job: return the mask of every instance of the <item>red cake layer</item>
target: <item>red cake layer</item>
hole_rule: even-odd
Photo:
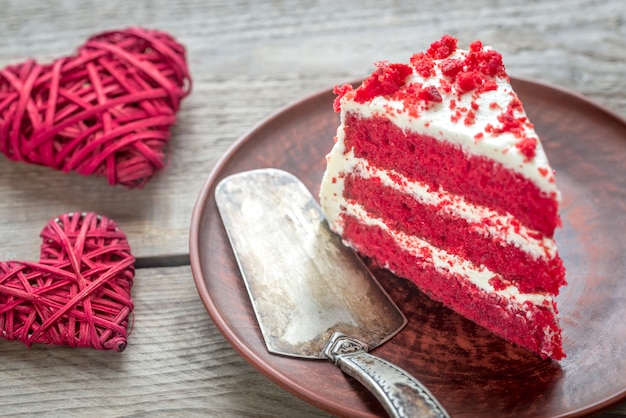
[[[520,174],[504,168],[501,164],[481,156],[466,155],[459,146],[427,136],[409,132],[405,132],[385,118],[376,116],[366,119],[352,113],[347,113],[345,124],[345,146],[347,151],[353,149],[357,157],[367,159],[372,165],[388,170],[395,170],[409,179],[422,182],[437,189],[440,185],[450,193],[460,195],[473,204],[489,207],[501,213],[509,213],[518,218],[522,224],[551,238],[560,222],[557,212],[558,204],[553,196],[542,194],[538,187]]]
[[[526,348],[544,358],[549,357],[558,360],[564,357],[559,327],[556,321],[556,306],[553,313],[548,307],[541,307],[525,302],[523,308],[510,305],[508,300],[483,292],[474,285],[453,274],[447,274],[437,271],[428,259],[417,258],[398,247],[390,236],[378,227],[361,225],[356,218],[344,215],[345,226],[343,237],[363,255],[371,258],[382,267],[389,269],[397,275],[410,280],[429,296],[474,322],[513,343]],[[546,336],[545,327],[550,329],[551,340]]]
[[[474,228],[465,220],[440,211],[437,206],[421,204],[412,197],[394,189],[384,186],[378,177],[367,179],[353,175],[349,175],[344,178],[344,197],[348,200],[355,200],[375,217],[381,219],[392,229],[424,239],[432,245],[470,261],[476,265],[483,265],[492,271],[497,272],[507,280],[516,284],[520,291],[526,293],[539,291],[557,294],[560,286],[565,284],[565,272],[561,260],[558,256],[552,259],[534,259],[527,253],[512,245],[485,235]]]

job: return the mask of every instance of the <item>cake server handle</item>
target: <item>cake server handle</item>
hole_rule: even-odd
[[[368,345],[336,331],[331,338],[324,351],[325,355],[344,372],[357,380],[373,393],[375,397],[379,400],[390,417],[399,418],[420,417],[449,418],[448,414],[441,405],[425,386],[403,369],[387,361],[368,353]]]

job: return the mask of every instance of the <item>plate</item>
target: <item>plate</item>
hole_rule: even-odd
[[[373,352],[403,367],[426,385],[452,416],[483,417],[538,417],[581,416],[598,411],[626,398],[626,256],[626,122],[618,116],[576,94],[529,80],[512,79],[513,84],[538,132],[554,169],[563,197],[561,215],[564,226],[557,231],[556,240],[567,271],[568,286],[563,288],[558,299],[567,358],[560,362],[542,360],[523,349],[513,346],[428,298],[410,283],[381,270],[373,272],[410,321],[398,335]],[[190,252],[192,272],[201,298],[213,320],[224,336],[243,357],[274,382],[317,407],[341,416],[382,416],[385,412],[372,395],[330,363],[322,360],[304,360],[274,355],[267,352],[235,260],[219,217],[213,196],[216,183],[228,174],[256,168],[273,167],[295,173],[316,196],[325,166],[325,155],[331,148],[338,121],[332,107],[334,96],[330,90],[312,95],[270,116],[233,145],[214,168],[205,183],[194,208],[190,230]]]

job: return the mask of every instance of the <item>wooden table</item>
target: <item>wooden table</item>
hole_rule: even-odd
[[[138,266],[134,288],[134,327],[125,353],[37,345],[29,349],[19,343],[0,341],[0,415],[116,416],[126,415],[173,416],[328,416],[282,389],[249,366],[221,336],[198,297],[189,265],[188,238],[191,212],[201,187],[217,160],[235,140],[273,111],[311,93],[366,75],[376,60],[403,61],[445,33],[456,35],[464,46],[477,38],[501,51],[510,74],[539,80],[576,91],[626,117],[626,8],[622,0],[489,1],[409,2],[382,1],[344,2],[325,0],[302,3],[294,0],[268,2],[200,0],[169,1],[69,0],[64,2],[0,1],[0,66],[6,66],[34,56],[42,63],[71,52],[94,32],[137,25],[168,31],[187,47],[194,92],[184,100],[171,142],[169,165],[141,191],[108,186],[105,179],[57,172],[48,168],[13,162],[0,156],[0,259],[34,260],[38,257],[39,231],[48,220],[63,212],[94,211],[113,218],[128,235]],[[603,417],[626,417],[625,401],[597,415]]]

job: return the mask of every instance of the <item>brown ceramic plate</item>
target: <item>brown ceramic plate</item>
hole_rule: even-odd
[[[569,284],[558,296],[567,358],[559,363],[540,359],[526,351],[511,345],[429,299],[411,284],[383,271],[375,271],[382,284],[409,319],[409,324],[396,337],[375,350],[376,354],[403,367],[427,385],[453,417],[537,417],[580,416],[596,412],[626,397],[626,219],[626,121],[575,94],[531,81],[515,79],[513,83],[542,139],[564,197],[561,213],[563,224],[556,237],[566,267]],[[328,362],[281,357],[267,352],[212,196],[216,183],[226,175],[254,168],[275,167],[295,173],[316,196],[325,164],[324,157],[331,147],[339,118],[332,110],[333,93],[326,91],[309,97],[271,116],[238,141],[219,162],[204,185],[193,213],[190,234],[191,266],[199,293],[210,315],[227,340],[255,367],[279,385],[314,405],[338,415],[349,416],[379,416],[385,414],[376,400],[364,389]]]

